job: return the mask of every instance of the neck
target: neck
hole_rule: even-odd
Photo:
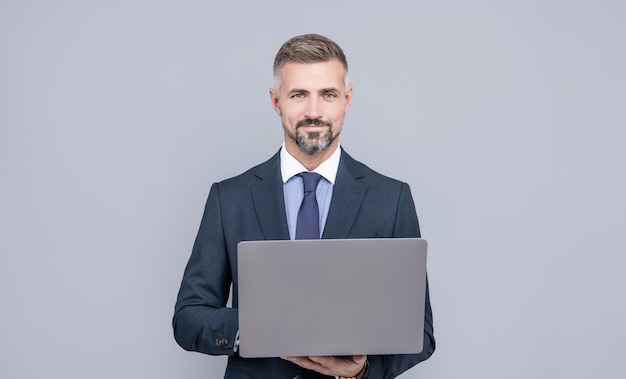
[[[311,171],[316,168],[326,160],[335,152],[338,147],[338,139],[335,139],[328,147],[328,148],[318,153],[311,155],[305,153],[301,151],[298,147],[296,143],[289,139],[285,139],[285,146],[288,153],[290,154],[304,166],[307,170]]]

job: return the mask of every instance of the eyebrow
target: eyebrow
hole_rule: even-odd
[[[320,94],[332,92],[339,92],[338,88],[330,87],[328,88],[323,88],[318,91]],[[308,94],[311,92],[310,91],[303,89],[294,88],[288,92],[288,94],[299,93]]]
[[[308,94],[309,92],[308,90],[295,88],[288,91],[288,94],[301,93],[303,93]]]

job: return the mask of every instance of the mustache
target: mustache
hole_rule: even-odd
[[[307,125],[325,126],[332,127],[332,123],[331,122],[318,119],[304,119],[296,123],[296,128],[298,128],[302,126]]]

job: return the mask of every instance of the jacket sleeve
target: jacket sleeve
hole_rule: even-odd
[[[369,368],[368,378],[394,378],[415,365],[429,358],[433,353],[435,349],[435,342],[433,328],[433,317],[430,303],[428,281],[426,285],[423,349],[420,354],[369,356],[370,370]],[[420,237],[420,233],[419,226],[414,204],[408,184],[404,183],[402,187],[398,203],[396,222],[394,229],[394,238],[405,238]]]
[[[220,201],[219,186],[216,182],[211,188],[199,230],[194,245],[191,256],[186,267],[177,299],[173,321],[174,336],[178,344],[186,350],[195,351],[213,355],[235,355],[234,345],[238,328],[238,314],[237,309],[226,307],[229,295],[232,277],[227,248],[224,237]]]

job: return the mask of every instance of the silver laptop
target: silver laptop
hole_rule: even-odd
[[[427,241],[416,238],[271,241],[247,241],[238,244],[238,280],[240,356],[250,358],[258,357],[399,354],[420,353],[423,346]]]

